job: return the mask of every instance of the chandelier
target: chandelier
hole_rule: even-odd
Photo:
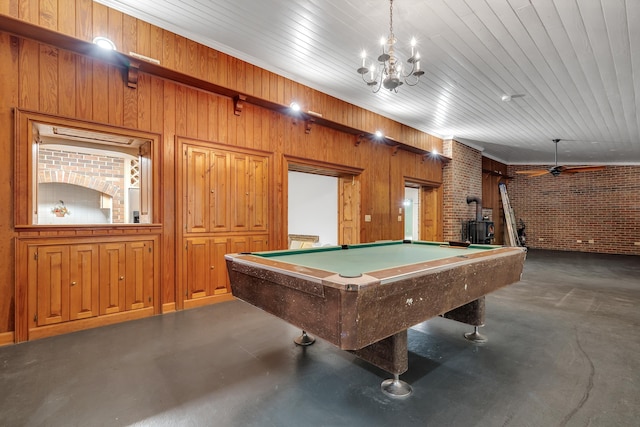
[[[416,43],[415,38],[411,40],[411,56],[406,60],[411,68],[406,74],[402,67],[402,63],[396,54],[396,46],[397,40],[394,35],[393,30],[393,0],[390,0],[390,15],[389,34],[387,39],[382,38],[380,42],[382,49],[382,54],[377,58],[378,64],[373,63],[369,66],[366,65],[367,58],[366,51],[362,51],[361,56],[362,62],[361,67],[356,70],[361,76],[364,82],[376,93],[383,87],[388,90],[397,93],[400,86],[406,83],[409,86],[414,86],[419,82],[419,78],[425,73],[420,68],[420,54],[415,50]]]

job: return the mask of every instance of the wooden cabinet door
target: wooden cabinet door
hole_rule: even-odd
[[[211,164],[210,185],[210,204],[209,208],[210,212],[210,230],[216,232],[224,232],[230,229],[231,206],[230,191],[230,157],[228,153],[220,152],[211,152],[210,159]]]
[[[153,242],[149,241],[141,241],[139,242],[130,242],[126,244],[125,293],[125,310],[133,310],[153,306],[154,263],[153,253]]]
[[[248,252],[250,251],[250,240],[248,236],[234,236],[229,239],[230,246],[229,247],[229,253],[233,253]]]
[[[238,154],[234,153],[230,155],[230,166],[231,174],[230,178],[231,186],[230,200],[231,206],[231,231],[246,231],[249,229],[248,222],[249,189],[248,172],[248,156],[243,154]]]
[[[263,251],[267,251],[268,249],[268,236],[266,235],[258,235],[254,236],[250,236],[250,251],[254,252]]]
[[[69,299],[69,320],[74,320],[98,316],[99,312],[99,252],[97,244],[82,244],[69,246],[69,278],[70,282]]]
[[[266,231],[268,224],[268,181],[268,159],[264,157],[251,156],[249,159],[249,177],[248,175],[249,185],[248,213],[249,229],[253,231]]]
[[[41,326],[64,322],[69,320],[69,290],[70,286],[69,273],[69,246],[65,245],[58,246],[42,246],[37,249],[37,320],[36,322],[37,326]]]
[[[212,268],[209,243],[209,238],[201,237],[203,238],[189,238],[186,242],[186,261],[185,269],[186,267],[185,299],[192,299],[204,297],[211,294],[209,287],[210,283],[209,275]]]
[[[229,239],[225,237],[203,238],[188,238],[186,244],[186,284],[185,299],[195,299],[230,292],[230,287],[226,271],[226,263],[223,255],[229,252]]]
[[[126,243],[106,243],[100,245],[100,287],[99,298],[100,314],[103,315],[125,311],[126,304],[125,291],[126,257]]]
[[[229,252],[229,239],[225,238],[214,238],[210,239],[211,257],[212,267],[210,276],[211,286],[213,290],[213,295],[223,294],[231,292],[230,283],[228,277],[224,255]]]
[[[186,228],[187,232],[207,232],[209,228],[209,219],[210,207],[209,203],[210,183],[210,175],[209,150],[196,147],[188,146],[186,150],[185,162],[184,193],[186,200],[185,212]]]

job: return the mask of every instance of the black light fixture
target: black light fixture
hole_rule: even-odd
[[[366,51],[362,51],[361,56],[362,62],[361,67],[356,70],[362,77],[363,81],[376,93],[383,87],[396,93],[401,85],[415,86],[424,72],[420,68],[420,55],[417,51],[415,37],[411,42],[411,55],[406,62],[410,65],[411,69],[406,73],[403,72],[402,63],[399,59],[396,52],[396,46],[397,40],[393,32],[393,0],[390,0],[390,17],[389,34],[386,40],[382,37],[381,41],[382,53],[377,59],[378,64],[371,63],[368,67]]]

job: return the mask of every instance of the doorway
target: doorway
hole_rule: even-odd
[[[420,193],[419,188],[411,187],[405,187],[405,197],[403,201],[403,206],[405,214],[404,235],[404,240],[420,240],[420,226],[419,228],[420,220]]]
[[[313,246],[338,245],[338,178],[334,177],[293,171],[288,171],[288,235],[318,236],[318,240]]]
[[[442,228],[443,223],[441,206],[442,204],[442,184],[412,181],[405,181],[405,189],[403,202],[404,216],[404,239],[411,240],[441,241],[443,237]]]

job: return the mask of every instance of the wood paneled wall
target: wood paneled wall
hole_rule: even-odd
[[[15,254],[13,238],[28,234],[42,236],[63,234],[76,235],[79,231],[15,230],[12,223],[14,205],[10,196],[15,188],[13,181],[14,135],[12,110],[19,108],[162,134],[160,161],[161,201],[161,304],[176,302],[176,217],[181,211],[180,201],[176,200],[176,135],[273,153],[274,191],[269,200],[272,210],[269,241],[271,249],[286,247],[286,156],[362,169],[360,180],[362,194],[361,215],[372,215],[372,222],[361,221],[360,241],[403,238],[403,224],[397,221],[398,209],[403,204],[405,176],[436,184],[442,182],[441,162],[426,160],[421,155],[399,150],[395,154],[390,147],[367,141],[357,145],[353,135],[316,125],[306,134],[304,123],[294,121],[291,117],[252,105],[245,105],[240,116],[235,115],[232,99],[143,73],[139,77],[137,89],[127,87],[122,69],[48,45],[0,32],[0,154],[4,167],[0,168],[0,191],[4,195],[0,208],[0,336],[14,330],[14,298]],[[435,148],[442,150],[441,141],[210,49],[176,35],[87,0],[8,0],[0,4],[1,13],[86,40],[105,33],[126,52],[133,51],[162,60],[164,66],[284,104],[294,97],[306,104],[304,108],[324,113],[324,117],[364,130],[373,130],[382,123],[388,134],[405,143],[429,150]],[[113,233],[127,233],[121,229]]]

